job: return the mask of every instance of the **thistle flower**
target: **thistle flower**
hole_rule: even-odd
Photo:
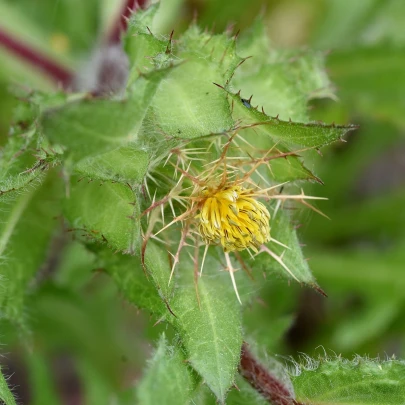
[[[268,208],[259,199],[266,201],[274,199],[279,200],[274,213],[273,218],[283,200],[295,199],[316,210],[304,200],[318,198],[307,196],[302,192],[298,195],[284,195],[276,192],[283,184],[271,185],[263,173],[263,168],[271,171],[270,160],[287,156],[273,148],[263,153],[251,145],[235,131],[223,145],[221,138],[217,138],[206,148],[176,148],[172,149],[165,163],[171,162],[174,169],[173,176],[177,181],[168,194],[158,201],[153,197],[151,206],[143,213],[148,215],[149,225],[144,236],[143,255],[149,238],[161,240],[157,236],[179,221],[183,225],[178,248],[174,254],[168,245],[168,250],[173,258],[170,280],[179,261],[183,248],[190,246],[189,239],[198,250],[201,245],[205,246],[204,253],[201,263],[195,263],[201,277],[207,252],[210,246],[220,246],[223,250],[227,267],[237,299],[241,302],[234,277],[235,270],[229,253],[247,250],[251,255],[266,252],[283,267],[292,277],[297,279],[283,261],[283,255],[279,256],[266,245],[270,242],[276,243],[289,250],[282,242],[270,237],[270,222],[271,218]],[[165,206],[170,206],[173,219],[165,226]],[[242,139],[249,150],[238,145],[236,138]],[[211,157],[220,154],[217,159],[202,158],[206,153]],[[234,156],[231,150],[232,144],[238,152],[238,156]],[[160,222],[163,226],[155,233],[155,228]],[[153,175],[149,174],[149,179],[158,184]],[[262,188],[259,182],[265,183],[270,187]],[[240,256],[236,259],[246,268]],[[149,196],[150,194],[147,181],[145,185]],[[176,209],[183,211],[177,216]],[[259,153],[261,158],[255,158]]]
[[[245,189],[240,186],[228,185],[218,190],[209,188],[202,191],[202,201],[199,214],[196,216],[199,220],[199,231],[206,244],[221,244],[225,252],[239,251],[250,248],[257,253],[260,246],[270,240],[270,227],[269,225],[270,215],[266,207],[254,198],[255,196],[251,189]]]

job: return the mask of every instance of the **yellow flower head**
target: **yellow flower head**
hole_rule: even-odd
[[[196,216],[199,221],[199,232],[207,244],[221,244],[225,252],[238,251],[250,248],[256,252],[262,245],[270,240],[270,227],[269,225],[270,215],[266,207],[254,198],[255,195],[251,189],[246,189],[241,186],[235,185],[229,185],[218,189],[207,188],[201,192],[202,200],[200,204],[200,213]]]
[[[250,272],[238,251],[251,250],[258,254],[267,253],[287,271],[291,277],[297,279],[283,259],[284,251],[280,256],[267,245],[270,241],[286,249],[290,248],[270,235],[270,215],[268,210],[257,198],[279,201],[273,207],[272,220],[276,216],[281,204],[288,200],[296,200],[318,212],[320,212],[304,200],[317,198],[303,194],[294,195],[282,194],[278,189],[284,184],[273,184],[266,170],[271,172],[271,163],[274,159],[288,156],[273,147],[264,153],[248,143],[236,132],[223,143],[223,138],[217,138],[206,148],[175,148],[171,150],[165,164],[174,156],[176,160],[173,163],[176,182],[167,195],[157,201],[152,197],[145,180],[145,189],[153,203],[143,213],[150,216],[142,247],[142,261],[145,253],[147,241],[152,237],[157,239],[157,235],[177,223],[182,224],[177,250],[173,251],[170,247],[173,241],[167,237],[168,250],[172,258],[171,280],[176,266],[180,261],[182,249],[194,246],[193,262],[196,274],[202,275],[205,258],[209,247],[215,245],[222,247],[225,257],[226,269],[230,275],[237,298],[241,302],[237,289],[234,274],[237,270],[232,262],[230,253],[234,252],[235,257],[245,271]],[[201,242],[205,245],[202,260],[198,261]],[[205,153],[210,157],[217,152],[219,156],[216,160],[204,159]],[[165,211],[172,215],[172,220],[165,224]],[[242,139],[245,146],[237,145],[235,138]],[[156,233],[154,229],[156,224],[163,224]],[[159,184],[153,177],[149,177],[158,188]],[[167,205],[170,210],[164,210]],[[180,208],[180,213],[175,212]]]

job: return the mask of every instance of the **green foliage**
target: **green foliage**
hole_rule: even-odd
[[[275,262],[274,258],[265,252],[261,253],[255,260],[255,268],[262,270],[263,272],[280,274],[288,279],[297,281],[311,286],[320,291],[320,289],[315,280],[305,259],[301,250],[293,248],[299,244],[296,233],[291,224],[289,218],[283,210],[277,210],[273,217],[271,233],[273,238],[278,241],[282,242],[285,246],[278,245],[276,243],[272,245],[272,251],[277,255],[283,257],[282,264]]]
[[[41,124],[44,135],[53,142],[62,144],[72,154],[72,158],[76,161],[82,158],[93,156],[130,143],[136,141],[139,128],[144,118],[148,108],[161,80],[165,77],[170,69],[158,70],[148,75],[140,77],[130,89],[126,98],[122,100],[86,99],[70,103],[54,110],[50,110],[44,114],[41,120]]]
[[[107,183],[90,182],[86,179],[81,180],[74,176],[71,181],[70,194],[65,202],[64,211],[67,218],[75,229],[84,230],[89,236],[101,241],[105,242],[114,249],[129,252],[135,252],[135,247],[139,245],[139,207],[137,204],[134,191],[128,186],[119,183],[105,182]]]
[[[7,384],[7,382],[1,371],[0,372],[0,400],[4,401],[5,405],[16,405],[16,402],[13,395],[10,390]]]
[[[319,404],[398,404],[402,402],[405,394],[404,373],[405,362],[394,360],[381,361],[358,357],[352,361],[344,360],[340,358],[332,359],[322,359],[316,360],[304,359],[302,364],[296,364],[297,370],[297,376],[293,377],[294,387],[297,401],[304,403]]]
[[[142,380],[137,389],[138,402],[146,405],[160,403],[170,405],[185,404],[189,404],[189,399],[195,387],[195,377],[190,369],[184,366],[185,360],[179,348],[168,346],[164,334],[160,339],[156,351],[151,359],[147,370]],[[162,392],[164,392],[164,398],[162,398]]]
[[[208,33],[193,22],[187,29],[161,35],[160,29],[167,23],[158,4],[132,14],[121,42],[129,63],[127,84],[115,94],[48,92],[50,85],[42,75],[9,56],[0,69],[0,83],[7,82],[10,73],[39,90],[15,90],[19,100],[5,100],[5,112],[15,107],[8,136],[1,136],[0,185],[0,320],[5,342],[14,349],[24,347],[18,360],[27,368],[33,404],[63,403],[53,377],[52,359],[60,353],[69,353],[75,378],[81,380],[80,398],[87,404],[265,404],[266,388],[238,376],[242,342],[248,340],[266,348],[268,352],[291,352],[293,342],[282,337],[296,328],[304,333],[297,348],[311,350],[323,341],[348,355],[357,350],[384,350],[402,339],[404,236],[402,210],[404,198],[398,166],[387,167],[391,149],[400,148],[399,128],[403,128],[403,39],[396,16],[403,8],[399,1],[355,3],[316,0],[323,16],[307,34],[318,48],[338,47],[327,59],[324,52],[298,48],[282,50],[267,36],[273,12],[282,16],[286,2],[279,2],[240,35]],[[27,0],[0,5],[1,25],[48,55],[68,67],[78,66],[84,52],[88,52],[99,28],[107,36],[116,6],[113,1],[93,2],[46,1],[36,8]],[[355,358],[352,362],[338,357],[294,363],[291,376],[297,402],[308,404],[397,404],[404,399],[403,361]],[[188,230],[202,210],[201,196],[220,180],[259,189],[270,215],[270,241],[257,250],[225,253],[220,243],[206,249],[198,226]],[[299,324],[320,309],[304,306],[295,320],[300,285],[330,294],[329,302],[317,305],[332,313],[322,326]],[[332,202],[321,207],[333,219],[332,223],[315,214],[301,236],[296,226],[309,221],[308,196],[328,196]],[[316,120],[347,122],[351,118],[364,123],[362,130],[373,136],[357,136],[346,148],[342,142],[355,125],[327,124]],[[4,377],[0,374],[0,398],[7,405],[15,404]],[[370,174],[376,160],[377,171],[390,173],[378,186]],[[231,12],[250,14],[244,2],[233,3]],[[259,359],[265,373],[277,374],[268,360]],[[205,10],[227,10],[228,5],[217,6],[208,1]],[[145,339],[159,342],[153,353],[146,349]],[[314,153],[327,145],[324,160]],[[338,103],[332,82],[337,85],[342,102]],[[303,254],[300,239],[311,242]],[[217,167],[206,177],[202,176],[216,163]],[[393,21],[389,28],[380,14]],[[7,127],[0,114],[0,130]],[[380,335],[387,339],[373,346]],[[296,26],[294,17],[285,26]],[[291,388],[282,377],[279,384]],[[346,298],[352,293],[355,305]]]
[[[37,189],[32,188],[28,192],[21,194],[13,203],[3,203],[1,214],[0,246],[2,287],[0,291],[0,307],[2,316],[16,322],[21,322],[23,317],[25,296],[27,287],[46,258],[50,240],[58,224],[56,217],[59,213],[60,195],[61,184],[57,180],[54,172],[50,172],[42,186]]]
[[[235,301],[231,290],[225,291],[223,287],[224,283],[218,276],[206,276],[198,280],[198,298],[191,282],[185,283],[177,290],[174,298],[170,305],[176,317],[173,323],[180,335],[188,354],[187,360],[197,372],[201,375],[205,382],[216,395],[220,402],[224,402],[228,389],[232,385],[239,360],[239,352],[242,340],[240,309]],[[184,266],[183,272],[187,270]]]

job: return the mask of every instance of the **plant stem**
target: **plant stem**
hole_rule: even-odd
[[[121,33],[126,31],[127,27],[128,19],[137,7],[143,8],[146,4],[146,0],[126,0],[121,13],[119,17],[114,25],[108,38],[108,42],[111,44],[120,43],[120,37]]]
[[[248,381],[250,385],[262,395],[270,403],[276,405],[303,405],[293,399],[291,394],[287,387],[277,378],[273,375],[262,365],[258,362],[250,351],[246,342],[244,342],[242,346],[240,366],[239,367],[240,374]]]
[[[4,47],[11,53],[15,55],[32,66],[43,72],[48,77],[64,88],[68,88],[72,82],[73,76],[73,72],[72,72],[64,66],[59,64],[37,50],[32,49],[31,47],[15,38],[0,28],[0,47]]]

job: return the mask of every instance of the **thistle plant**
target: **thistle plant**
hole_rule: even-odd
[[[279,278],[326,295],[311,273],[296,232],[298,211],[325,217],[317,203],[324,199],[321,186],[307,193],[308,184],[323,184],[314,172],[314,157],[323,146],[343,141],[345,135],[357,126],[310,121],[307,102],[316,98],[337,98],[325,70],[323,53],[309,50],[276,50],[270,44],[261,18],[246,32],[214,34],[200,28],[195,20],[183,33],[157,34],[154,28],[159,5],[128,13],[120,43],[116,29],[111,35],[112,44],[96,53],[91,64],[73,78],[62,74],[64,89],[52,92],[15,86],[18,102],[1,162],[0,195],[2,200],[0,246],[1,263],[0,316],[20,331],[30,349],[36,345],[34,314],[55,310],[54,318],[58,320],[58,287],[72,293],[83,292],[92,274],[108,278],[107,284],[116,288],[123,299],[150,316],[153,326],[162,327],[156,350],[140,381],[127,387],[118,382],[103,385],[105,403],[176,404],[244,403],[304,404],[327,396],[329,387],[322,387],[317,377],[348,369],[360,382],[359,369],[363,370],[375,399],[385,399],[381,385],[393,390],[392,398],[401,398],[403,386],[391,386],[403,370],[403,363],[392,359],[378,363],[357,357],[352,362],[325,355],[316,361],[305,358],[285,366],[259,354],[253,335],[243,317],[257,303],[259,291]],[[96,363],[108,370],[99,381],[117,380],[115,368],[103,365],[98,355],[115,338],[96,333],[92,343],[76,355],[84,375],[97,375]],[[73,253],[64,267],[59,251],[77,249],[86,258],[75,267]],[[108,293],[102,287],[94,317],[109,310],[110,303],[102,305]],[[0,397],[9,405],[15,403],[1,374]],[[332,400],[346,398],[337,377]],[[37,272],[47,257],[56,266]],[[55,257],[48,253],[50,243],[57,245]],[[92,350],[100,338],[102,350]],[[385,378],[377,375],[380,368]]]

